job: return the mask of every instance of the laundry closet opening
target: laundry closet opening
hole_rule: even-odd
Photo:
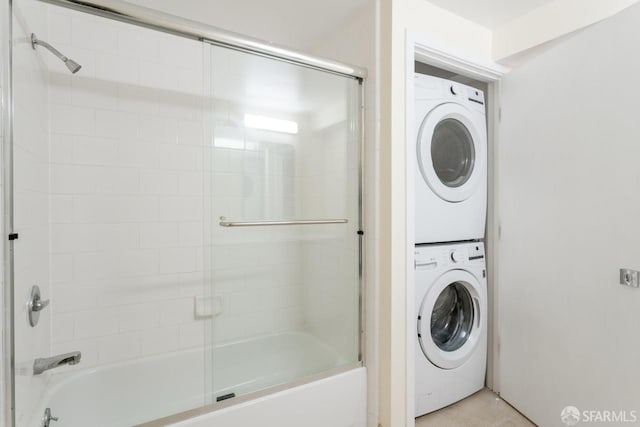
[[[495,257],[491,256],[495,249],[494,203],[496,191],[494,180],[496,169],[494,128],[498,83],[478,80],[461,72],[415,61],[412,73],[407,72],[407,86],[411,85],[407,104],[410,115],[407,125],[407,179],[415,185],[408,193],[409,218],[413,215],[413,229],[408,236],[409,246],[413,246],[414,263],[407,285],[408,328],[410,339],[408,358],[415,357],[407,388],[416,397],[412,415],[418,417],[455,402],[485,387],[494,388],[493,350],[494,342],[494,285]]]

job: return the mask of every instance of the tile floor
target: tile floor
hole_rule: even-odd
[[[416,419],[416,427],[531,427],[535,427],[535,425],[494,393],[487,389],[484,389],[457,403],[427,415],[420,417]]]

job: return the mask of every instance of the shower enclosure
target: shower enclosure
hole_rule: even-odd
[[[6,234],[4,274],[4,380],[5,424],[21,427],[167,425],[326,378],[335,378],[362,366],[361,213],[362,70],[283,49],[122,2],[12,0],[5,11],[10,22],[8,62],[3,73],[4,216]]]

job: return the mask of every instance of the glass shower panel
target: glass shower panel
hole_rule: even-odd
[[[358,80],[248,53],[211,45],[209,153],[207,170],[209,178],[205,191],[206,269],[211,284],[208,305],[214,317],[211,333],[211,401],[231,398],[352,364],[359,360],[359,127],[360,85]]]
[[[204,295],[203,238],[204,124],[203,43],[30,0],[13,1],[13,62],[15,111],[13,134],[14,231],[20,235],[14,242],[15,415],[17,427],[40,426],[47,407],[63,426],[127,427],[202,406],[205,402],[205,350],[209,317],[199,315],[193,307]],[[32,32],[83,66],[73,75],[61,60],[40,45],[33,49],[30,42]],[[34,285],[38,285],[44,304],[29,310]],[[30,322],[29,311],[39,314],[39,322]]]

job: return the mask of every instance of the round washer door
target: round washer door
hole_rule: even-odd
[[[424,180],[434,193],[444,200],[451,202],[462,202],[471,196],[485,175],[484,171],[486,166],[486,135],[469,118],[471,112],[459,104],[453,103],[444,103],[436,107],[428,113],[422,122],[418,133],[417,148],[417,154],[419,169]]]
[[[481,314],[480,307],[481,284],[472,274],[464,270],[450,270],[439,277],[435,283],[429,289],[423,299],[418,316],[418,338],[422,351],[431,363],[443,369],[453,369],[462,365],[470,358],[479,342],[481,334]]]

